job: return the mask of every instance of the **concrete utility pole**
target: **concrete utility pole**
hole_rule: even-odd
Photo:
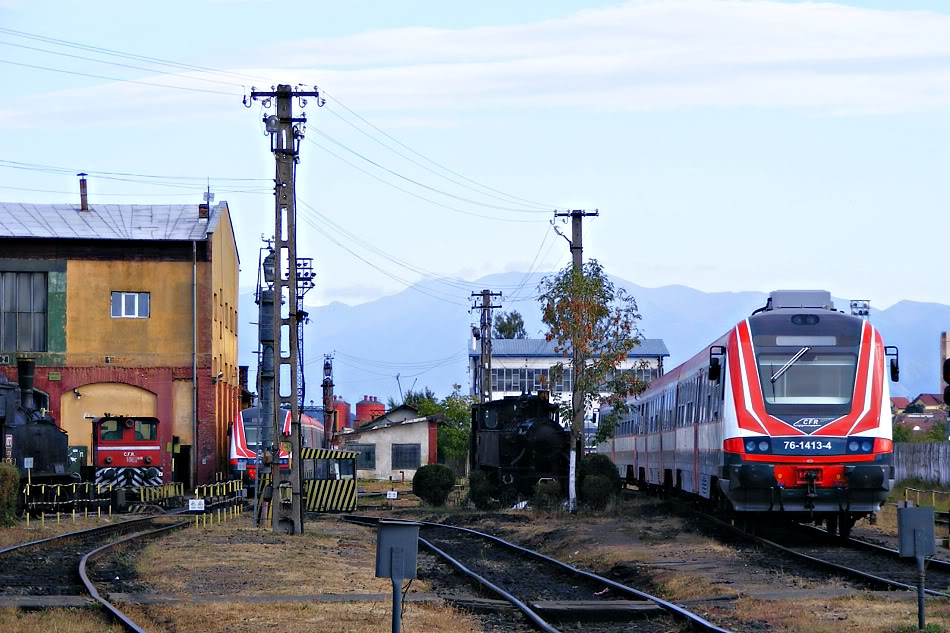
[[[284,445],[290,456],[287,469],[275,468],[273,473],[272,528],[276,533],[299,534],[303,532],[302,478],[299,382],[299,327],[301,299],[298,289],[298,267],[296,245],[295,171],[299,156],[299,145],[305,134],[306,117],[293,118],[293,99],[299,98],[301,107],[306,105],[306,97],[315,97],[319,106],[324,105],[317,90],[309,91],[295,90],[289,85],[280,85],[270,91],[258,91],[252,87],[250,99],[245,98],[244,103],[248,108],[256,99],[262,99],[265,108],[270,108],[272,101],[276,104],[276,115],[264,116],[265,129],[270,134],[271,148],[276,162],[273,288],[275,311],[273,326],[274,373],[272,402],[274,437],[278,438],[275,459],[279,465],[280,448]],[[289,435],[284,434],[282,405],[287,406],[291,412]],[[289,394],[282,394],[281,379],[285,366],[289,372]],[[281,327],[287,327],[288,356],[283,354],[281,343]],[[285,297],[288,305],[287,317],[282,316],[281,302]]]
[[[480,332],[480,338],[481,348],[479,362],[479,402],[484,403],[490,401],[492,392],[491,377],[491,363],[492,347],[491,343],[492,325],[492,309],[501,308],[501,305],[492,305],[491,301],[493,297],[502,297],[501,292],[493,292],[485,288],[481,293],[471,293],[471,298],[481,298],[481,305],[473,305],[473,309],[481,309]]]
[[[274,396],[275,392],[275,374],[274,361],[275,351],[274,338],[275,302],[273,284],[275,267],[273,250],[268,249],[268,254],[263,260],[263,280],[260,284],[258,301],[259,309],[259,339],[260,343],[259,372],[260,391],[258,411],[261,417],[260,424],[259,455],[269,450],[273,459],[279,461],[279,451],[273,451],[272,441],[275,418]],[[271,471],[270,465],[258,456],[255,478],[255,526],[259,527],[262,521],[262,481]]]
[[[577,461],[582,453],[584,444],[584,415],[585,411],[584,398],[577,387],[579,377],[583,372],[585,359],[579,358],[576,345],[572,344],[572,414],[571,427],[574,438],[574,449],[570,455],[569,478],[569,510],[573,512],[576,508],[576,473]],[[572,210],[561,212],[555,211],[555,218],[562,217],[570,217],[572,224],[572,238],[569,240],[574,272],[580,275],[583,265],[583,217],[599,217],[599,211]]]
[[[323,391],[324,423],[325,437],[325,448],[332,448],[331,444],[333,433],[336,429],[336,411],[334,407],[334,398],[333,389],[334,385],[332,377],[332,355],[329,354],[325,355],[323,377]]]

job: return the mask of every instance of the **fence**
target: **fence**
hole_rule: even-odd
[[[913,478],[943,485],[950,484],[950,443],[946,442],[936,443],[895,443],[894,448],[895,480],[900,481]]]

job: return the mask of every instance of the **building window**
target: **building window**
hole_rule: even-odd
[[[113,291],[111,294],[111,316],[114,318],[148,318],[150,315],[150,294],[146,292],[123,292]]]
[[[356,459],[356,465],[357,469],[372,470],[376,467],[376,444],[346,443],[346,450],[358,452],[359,454]]]
[[[415,444],[392,444],[392,470],[409,469],[418,469],[421,464],[421,445],[417,443]]]
[[[7,351],[47,351],[47,275],[43,272],[1,272],[0,277],[0,349]]]

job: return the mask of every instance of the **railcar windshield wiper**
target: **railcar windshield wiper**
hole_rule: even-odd
[[[810,347],[803,347],[770,378],[772,385],[794,364],[805,354],[810,351]]]

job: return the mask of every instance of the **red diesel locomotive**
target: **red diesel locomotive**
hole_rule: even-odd
[[[161,448],[158,433],[159,419],[154,417],[118,416],[107,415],[94,420],[94,448],[95,480],[96,484],[109,484],[119,487],[157,486],[163,484],[163,473],[161,459]]]
[[[879,510],[893,483],[893,451],[889,385],[885,377],[885,360],[890,356],[890,379],[897,382],[899,370],[896,348],[884,346],[879,332],[868,321],[836,311],[828,291],[777,291],[770,294],[767,304],[689,360],[654,381],[630,406],[613,439],[598,446],[598,451],[610,455],[627,482],[703,497],[724,510],[753,520],[778,516],[794,520],[827,522],[829,530],[846,536],[857,519]]]

